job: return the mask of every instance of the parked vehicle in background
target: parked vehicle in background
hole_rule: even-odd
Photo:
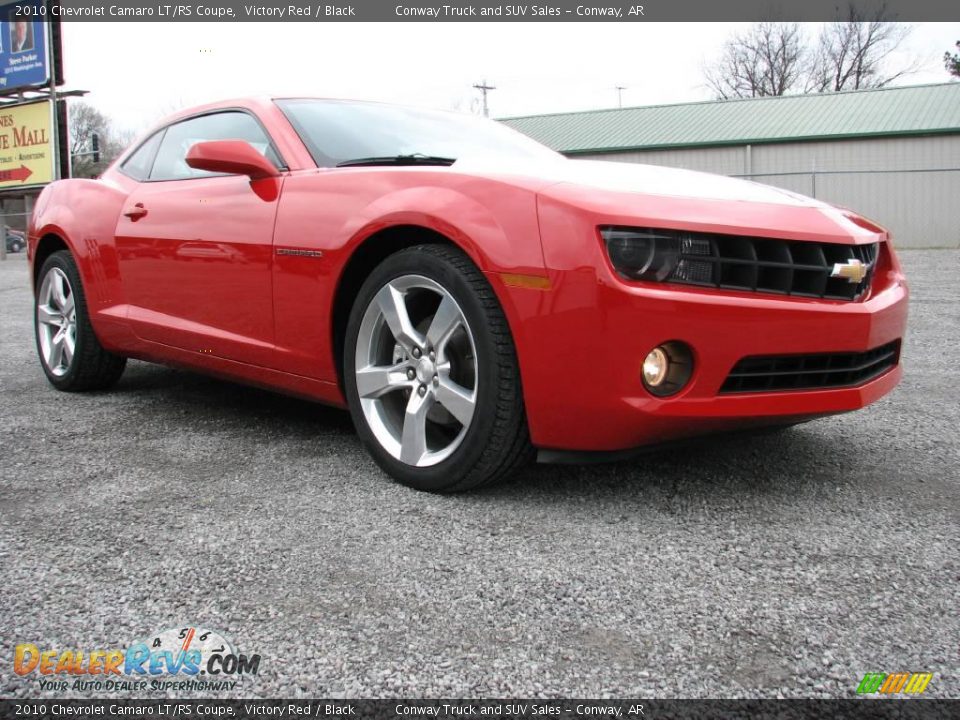
[[[6,245],[6,252],[11,253],[18,253],[24,250],[27,244],[25,234],[21,231],[14,230],[7,228],[5,241]]]

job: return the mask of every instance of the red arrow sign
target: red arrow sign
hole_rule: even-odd
[[[22,165],[18,168],[9,170],[0,170],[0,181],[18,180],[22,183],[23,182],[32,175],[32,171],[24,165]]]

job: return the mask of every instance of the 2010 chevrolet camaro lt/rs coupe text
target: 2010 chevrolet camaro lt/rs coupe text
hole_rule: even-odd
[[[886,230],[852,212],[760,184],[662,167],[569,160],[499,124],[467,116],[361,102],[294,98],[220,102],[176,115],[145,135],[98,179],[53,182],[38,197],[29,230],[39,356],[50,383],[64,391],[103,389],[118,380],[128,357],[187,367],[349,408],[359,435],[383,470],[405,484],[436,492],[468,489],[504,476],[540,452],[543,459],[622,451],[715,431],[787,425],[862,407],[889,392],[900,379],[899,353],[907,314],[907,288]]]

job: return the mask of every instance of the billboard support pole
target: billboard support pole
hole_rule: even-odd
[[[0,261],[6,261],[6,222],[3,204],[3,200],[0,200],[0,235],[2,235],[2,239],[0,239]]]
[[[55,180],[62,179],[60,151],[59,124],[57,120],[59,113],[57,97],[57,69],[58,63],[55,54],[59,51],[54,46],[53,36],[51,32],[46,47],[49,72],[49,89],[53,119],[51,124],[52,134],[52,143],[54,162],[54,172],[53,176]]]

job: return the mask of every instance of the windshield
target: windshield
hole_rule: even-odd
[[[368,158],[390,158],[398,156],[425,156],[452,159],[504,156],[514,159],[555,160],[562,156],[519,133],[496,122],[461,114],[363,102],[305,99],[277,100],[278,105],[299,134],[318,166],[331,167],[350,161]]]

